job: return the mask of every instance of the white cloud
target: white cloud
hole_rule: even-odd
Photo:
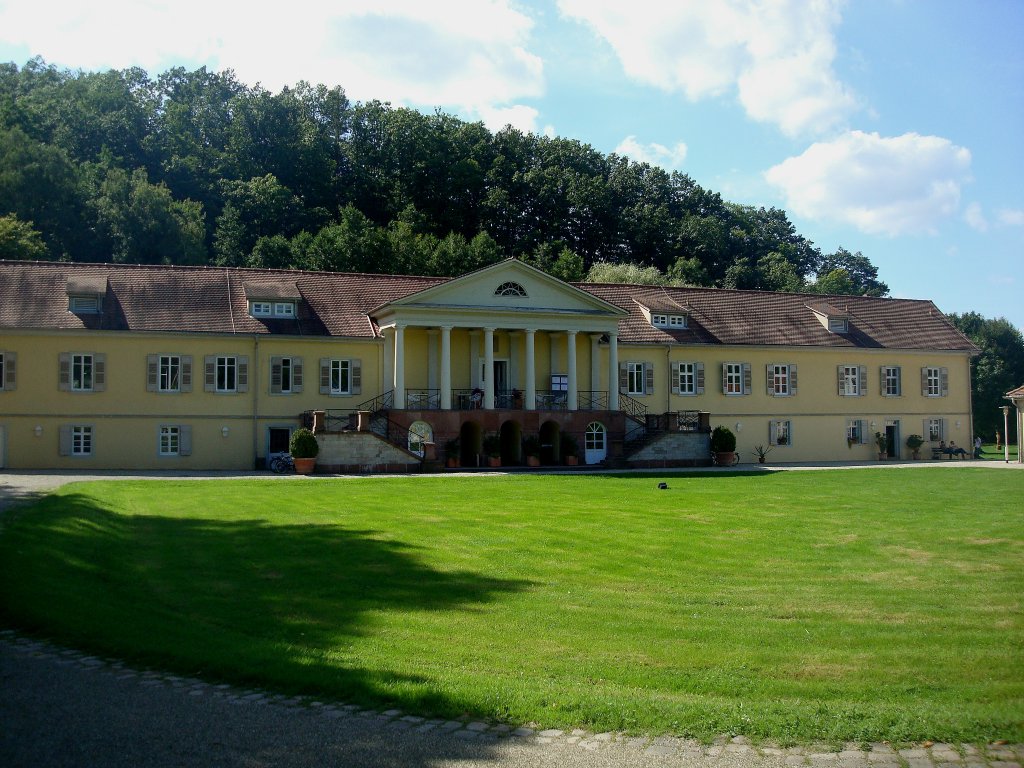
[[[1000,209],[997,213],[997,218],[1001,224],[1009,226],[1020,226],[1024,227],[1024,210],[1020,209]]]
[[[509,125],[525,133],[537,133],[537,118],[539,114],[537,109],[524,105],[514,105],[510,107],[481,107],[478,111],[481,119],[490,130],[496,132]]]
[[[671,149],[659,143],[641,144],[637,141],[635,136],[629,135],[613,150],[617,154],[626,156],[635,161],[661,167],[670,170],[680,170],[685,160],[688,149],[686,144],[682,142],[677,143]]]
[[[909,133],[896,137],[881,137],[876,133],[851,131],[831,141],[815,143],[803,153],[769,169],[765,174],[766,181],[784,193],[789,208],[797,214],[813,219],[838,221],[850,224],[869,234],[900,235],[935,231],[938,221],[957,212],[962,184],[970,180],[971,152],[943,138]]]
[[[988,229],[988,222],[979,203],[973,202],[965,208],[964,218],[968,225],[980,232],[986,232]]]
[[[833,30],[840,22],[839,0],[818,0],[810,4],[802,0],[682,0],[672,3],[622,3],[617,0],[559,0],[559,10],[566,16],[588,24],[611,45],[629,77],[670,92],[681,91],[690,100],[721,96],[734,92],[750,118],[775,124],[786,134],[822,133],[841,124],[857,106],[854,97],[835,75],[832,65],[836,53]]]
[[[96,0],[90,3],[55,0],[49,3],[8,3],[0,7],[0,42],[26,46],[51,62],[90,70],[141,66],[154,73],[175,65],[233,69],[241,80],[275,90],[304,80],[342,86],[351,97],[362,100],[373,98],[411,105],[456,107],[475,116],[490,108],[541,95],[544,89],[542,61],[527,49],[533,21],[505,0],[451,0],[429,4],[413,0],[376,0],[373,4],[351,0],[299,0],[285,5],[218,3],[195,0]]]

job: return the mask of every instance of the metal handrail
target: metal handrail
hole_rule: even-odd
[[[578,394],[578,410],[591,411],[608,410],[608,405],[609,393],[606,391],[580,391]]]

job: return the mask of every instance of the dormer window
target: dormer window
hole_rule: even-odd
[[[243,285],[249,308],[249,313],[252,317],[261,318],[294,319],[297,315],[297,306],[302,297],[294,281],[284,280],[274,281],[247,282]]]
[[[664,327],[676,329],[682,328],[686,328],[688,324],[688,319],[686,315],[672,315],[660,313],[651,313],[651,325],[657,327]]]
[[[805,304],[807,308],[811,310],[821,325],[831,333],[840,334],[850,333],[850,322],[851,316],[848,309],[842,309],[825,301],[819,301],[813,303]]]
[[[684,315],[670,315],[669,318],[669,323],[670,327],[679,328],[687,328],[687,317]]]
[[[269,302],[255,302],[251,302],[251,313],[253,317],[268,317],[272,316],[272,304]]]
[[[651,319],[652,326],[663,327],[668,325],[668,316],[663,314],[652,314]]]
[[[275,302],[274,307],[274,315],[278,317],[284,317],[293,318],[296,314],[296,306],[294,302]]]
[[[95,296],[69,296],[69,311],[75,314],[95,314],[99,313],[100,307],[99,297]]]
[[[497,296],[527,297],[528,294],[523,286],[516,282],[511,281],[500,284],[495,290],[493,295]]]
[[[281,318],[290,319],[296,317],[296,306],[295,302],[284,302],[252,301],[250,304],[250,313],[253,317],[268,318]]]
[[[828,328],[830,332],[837,333],[847,333],[849,329],[849,323],[847,318],[842,318],[830,317],[828,321]]]

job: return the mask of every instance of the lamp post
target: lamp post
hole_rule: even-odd
[[[1010,406],[1006,405],[1001,406],[1004,418],[1004,464],[1009,462],[1008,431],[1008,417]]]

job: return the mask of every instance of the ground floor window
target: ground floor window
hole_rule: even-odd
[[[182,425],[160,425],[158,435],[158,452],[160,456],[191,456],[191,427]]]
[[[788,446],[792,444],[792,437],[791,422],[788,420],[772,420],[770,423],[770,440],[771,444],[781,446]]]
[[[423,457],[425,452],[424,443],[433,442],[433,433],[430,425],[422,421],[416,421],[409,427],[408,434],[408,450],[418,456]]]
[[[927,419],[926,424],[927,429],[926,433],[928,442],[938,442],[944,439],[943,436],[943,421],[941,418]]]
[[[858,444],[862,444],[866,442],[866,426],[864,420],[848,420],[846,428],[846,437],[848,445]]]

